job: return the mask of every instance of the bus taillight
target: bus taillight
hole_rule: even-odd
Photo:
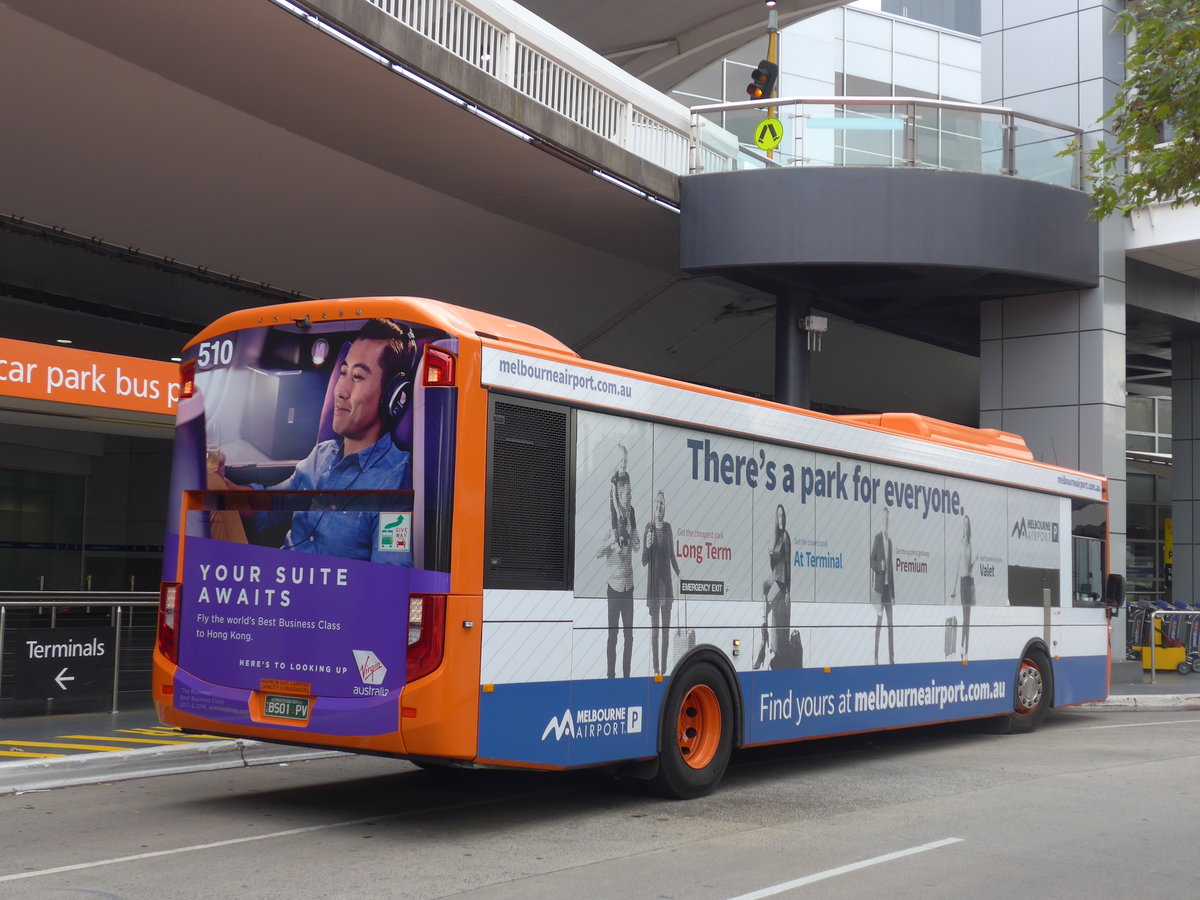
[[[423,383],[424,387],[450,387],[455,385],[455,358],[452,354],[435,347],[427,347],[425,351],[425,357]]]
[[[177,611],[181,585],[177,583],[162,582],[160,586],[159,619],[158,624],[158,650],[171,662],[178,662],[178,646]]]
[[[181,374],[180,399],[186,399],[191,398],[195,392],[195,378],[196,364],[195,360],[191,360],[181,365]]]
[[[446,597],[439,595],[410,595],[410,602],[407,656],[407,682],[411,682],[432,672],[440,665],[443,654],[445,629]]]

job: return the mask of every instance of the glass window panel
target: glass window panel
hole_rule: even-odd
[[[845,37],[848,42],[856,42],[891,51],[892,24],[890,19],[851,10],[847,13],[845,25]]]
[[[1172,442],[1170,438],[1164,438],[1160,437],[1157,441],[1157,453],[1171,454],[1172,450],[1171,446]]]
[[[1158,433],[1168,435],[1173,434],[1172,413],[1172,398],[1168,397],[1157,398],[1158,412]]]
[[[838,91],[837,85],[832,81],[812,77],[788,75],[786,80],[787,84],[786,90],[788,96],[797,96],[804,97],[809,96],[822,97],[836,95]]]
[[[1157,452],[1157,443],[1155,437],[1151,435],[1137,435],[1132,433],[1127,435],[1127,450],[1152,453]]]
[[[919,127],[917,131],[917,156],[922,166],[931,167],[938,167],[942,165],[942,157],[940,145],[941,136],[935,128]]]
[[[844,81],[846,96],[859,97],[867,96],[872,97],[885,97],[893,95],[890,81],[881,81],[852,74],[845,74]]]
[[[885,84],[888,88],[880,94],[891,95],[892,71],[892,56],[888,51],[855,43],[847,42],[845,46],[845,65],[848,73]]]
[[[1129,539],[1153,540],[1157,539],[1156,526],[1158,518],[1157,507],[1151,505],[1135,504],[1130,504],[1127,509],[1127,531]]]
[[[943,132],[941,136],[941,146],[942,166],[951,170],[977,172],[983,171],[983,162],[979,140],[972,137],[955,134],[948,132]]]
[[[980,42],[948,34],[941,34],[941,60],[947,65],[970,70],[978,70],[980,65]]]
[[[1167,511],[1166,514],[1170,516],[1170,505],[1172,501],[1172,481],[1170,476],[1160,476],[1156,476],[1156,497],[1159,504]]]
[[[980,72],[942,64],[940,68],[940,91],[943,98],[975,103],[981,102],[982,92],[982,81]]]
[[[1021,177],[1066,187],[1074,186],[1078,175],[1078,161],[1072,157],[1059,157],[1057,154],[1068,147],[1071,139],[1065,135],[1032,143],[1021,143],[1022,135],[1026,138],[1033,137],[1027,124],[1020,124],[1018,132],[1018,144],[1015,151],[1017,174]]]
[[[942,129],[947,132],[981,140],[983,131],[982,113],[945,109],[941,113]]]
[[[722,75],[723,62],[719,61],[708,65],[684,80],[671,92],[671,96],[685,106],[699,105],[703,103],[720,102],[725,99],[721,93],[723,81]]]
[[[928,59],[919,59],[910,56],[896,55],[893,62],[894,66],[895,96],[910,96],[918,91],[936,96],[938,89],[938,67],[935,61]]]
[[[1126,398],[1126,426],[1128,431],[1132,431],[1152,433],[1154,429],[1154,417],[1153,398],[1131,395]]]
[[[762,59],[766,58],[768,49],[768,39],[764,36],[730,53],[728,60],[744,64],[752,68]],[[744,87],[741,92],[744,96]]]
[[[1130,541],[1127,544],[1127,579],[1132,589],[1144,591],[1153,590],[1156,583],[1157,573],[1157,555],[1158,545],[1154,543]]]
[[[931,60],[938,58],[938,34],[935,30],[920,27],[900,22],[894,22],[894,51]]]
[[[749,84],[751,79],[751,74],[757,63],[757,59],[754,63],[746,64],[726,59],[724,81],[725,99],[729,101],[736,101],[748,99],[746,88]]]
[[[1127,500],[1130,504],[1135,503],[1154,503],[1154,476],[1148,474],[1129,472],[1127,476]]]

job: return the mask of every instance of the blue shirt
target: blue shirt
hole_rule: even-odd
[[[256,524],[261,528],[277,524],[290,514],[291,524],[282,548],[302,552],[408,566],[413,566],[411,550],[390,550],[381,548],[379,510],[355,510],[364,498],[346,497],[342,498],[315,498],[311,509],[289,512],[285,509],[257,513]],[[336,491],[411,490],[411,454],[395,447],[390,434],[385,434],[374,445],[344,457],[342,439],[336,439],[318,443],[306,458],[299,463],[290,477],[273,486],[273,490],[304,491]],[[411,511],[411,500],[397,498],[396,505]],[[391,512],[384,514],[392,524],[397,517]],[[411,516],[409,538],[411,542]]]

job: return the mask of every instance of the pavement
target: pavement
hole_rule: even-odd
[[[243,739],[232,739],[209,735],[187,735],[159,723],[151,706],[108,713],[30,716],[0,719],[0,795],[46,790],[75,785],[101,783],[156,775],[275,764],[337,756],[338,752],[284,746]],[[1182,675],[1175,671],[1144,672],[1140,662],[1114,661],[1109,698],[1073,708],[1109,711],[1160,709],[1200,709],[1200,674]]]
[[[160,724],[153,709],[148,706],[111,713],[30,716],[0,719],[0,796],[84,784],[92,784],[157,775],[274,764],[341,755],[335,751],[292,747],[242,739],[232,739],[210,735],[189,735]]]

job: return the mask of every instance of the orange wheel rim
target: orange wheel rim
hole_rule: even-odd
[[[680,754],[686,765],[693,769],[703,769],[713,760],[719,747],[723,724],[720,704],[714,691],[708,685],[700,684],[691,688],[685,696],[680,708],[677,730],[677,741]]]

